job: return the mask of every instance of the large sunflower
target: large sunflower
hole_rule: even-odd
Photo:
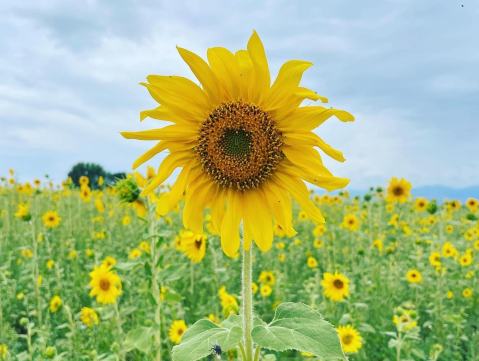
[[[310,90],[299,85],[303,72],[313,64],[307,61],[291,60],[282,65],[275,81],[271,85],[268,61],[260,37],[254,31],[245,49],[233,53],[222,47],[209,48],[207,53],[208,63],[195,54],[182,48],[178,48],[179,53],[200,82],[201,86],[183,77],[150,75],[144,85],[152,96],[160,105],[154,109],[141,112],[141,119],[149,117],[174,123],[165,127],[142,131],[121,133],[126,138],[157,141],[156,145],[138,158],[132,166],[136,168],[164,150],[170,151],[161,164],[156,175],[143,190],[143,194],[149,193],[165,181],[177,167],[181,170],[170,192],[162,195],[158,203],[160,215],[175,207],[181,198],[185,198],[183,220],[185,227],[196,233],[202,233],[204,209],[210,208],[213,228],[221,235],[222,248],[227,255],[235,256],[240,246],[239,226],[243,223],[244,245],[248,250],[253,239],[262,251],[268,251],[272,244],[274,222],[289,233],[293,233],[291,203],[294,198],[311,219],[317,222],[325,222],[320,211],[310,199],[304,180],[327,190],[342,188],[348,183],[347,179],[334,177],[324,165],[316,147],[338,161],[345,161],[342,153],[325,143],[313,130],[333,115],[343,121],[355,120],[348,112],[316,105],[300,106],[306,100],[327,102],[327,99]]]

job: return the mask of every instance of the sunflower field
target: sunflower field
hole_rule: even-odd
[[[196,320],[207,319],[214,324],[239,313],[241,304],[240,257],[228,257],[221,251],[220,240],[207,213],[202,235],[183,229],[180,205],[168,214],[160,214],[158,205],[159,193],[140,198],[138,186],[155,175],[151,167],[144,178],[138,172],[110,188],[100,183],[99,190],[92,190],[90,180],[84,176],[78,189],[67,180],[60,187],[45,180],[17,184],[13,170],[3,181],[0,190],[0,360],[171,360],[173,348]],[[293,213],[294,235],[275,226],[273,248],[267,253],[254,248],[252,286],[254,310],[269,322],[274,318],[277,305],[284,301],[299,302],[318,312],[337,329],[343,350],[351,360],[479,360],[478,258],[479,244],[478,201],[472,197],[464,204],[456,200],[439,203],[423,198],[411,199],[408,181],[393,178],[388,187],[373,189],[362,197],[350,197],[346,191],[338,194],[311,193],[310,198],[326,217],[326,223],[317,225],[295,204]],[[258,356],[263,360],[319,360],[308,353],[291,350],[280,353],[263,348]],[[238,350],[223,351],[212,337],[209,354],[205,359],[238,360]]]

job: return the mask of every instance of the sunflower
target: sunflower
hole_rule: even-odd
[[[459,259],[459,261],[460,265],[464,267],[467,266],[471,265],[473,261],[473,256],[472,252],[465,252]]]
[[[348,214],[344,216],[341,226],[353,232],[359,230],[360,224],[360,222],[358,218],[353,214]]]
[[[25,221],[29,221],[31,218],[31,217],[28,204],[24,203],[19,203],[17,207],[17,211],[15,213],[15,217],[21,219]]]
[[[469,210],[474,213],[479,209],[479,200],[471,197],[466,200],[466,205]]]
[[[61,221],[61,218],[56,211],[48,211],[43,215],[42,220],[44,225],[48,228],[54,228],[58,227]]]
[[[422,277],[421,273],[417,270],[416,269],[412,269],[408,271],[406,275],[406,278],[409,283],[421,283],[422,281]]]
[[[348,179],[335,177],[324,165],[317,148],[338,161],[345,161],[342,153],[325,143],[313,130],[333,115],[343,121],[351,121],[355,118],[345,111],[319,106],[300,106],[306,99],[326,102],[327,99],[299,85],[303,72],[312,65],[308,62],[296,60],[286,62],[281,68],[275,81],[271,84],[268,62],[260,37],[254,32],[248,42],[247,49],[233,53],[222,47],[210,48],[207,53],[208,63],[192,52],[178,47],[178,52],[198,79],[202,87],[183,77],[150,75],[143,84],[160,105],[154,109],[141,112],[140,119],[149,117],[174,123],[166,127],[143,131],[121,133],[125,138],[157,141],[156,145],[138,158],[132,165],[136,168],[164,150],[169,151],[154,177],[143,190],[143,194],[148,194],[164,182],[177,167],[181,169],[172,189],[160,197],[158,208],[164,214],[175,207],[184,196],[183,222],[185,227],[198,234],[203,233],[203,210],[211,208],[212,223],[220,234],[222,248],[228,256],[234,257],[240,248],[239,225],[243,224],[244,248],[249,249],[253,240],[262,251],[270,250],[273,239],[273,224],[277,222],[287,233],[293,232],[291,203],[294,198],[311,219],[317,223],[325,222],[323,216],[312,200],[304,181],[328,190],[340,189],[348,184]]]
[[[472,297],[473,293],[473,290],[470,288],[465,288],[462,293],[462,294],[464,298],[468,298]]]
[[[442,248],[442,252],[443,256],[448,258],[450,257],[455,258],[458,252],[456,248],[452,243],[448,242],[445,242]]]
[[[83,307],[81,310],[80,315],[80,319],[81,321],[86,327],[91,328],[99,323],[99,317],[97,313],[94,309],[87,307]]]
[[[421,212],[426,210],[427,209],[428,201],[426,198],[420,197],[421,198],[417,198],[414,203],[414,207],[417,212]]]
[[[345,353],[355,353],[359,351],[362,347],[362,338],[359,333],[354,327],[350,325],[340,326],[337,329],[338,334],[341,344],[342,348]]]
[[[331,300],[336,302],[341,301],[345,298],[349,296],[349,279],[345,275],[336,272],[335,274],[329,273],[325,273],[321,282],[321,284],[324,289],[324,295]]]
[[[429,257],[429,261],[432,266],[435,267],[441,266],[441,255],[439,252],[435,251],[436,252],[432,252]]]
[[[207,237],[203,234],[196,234],[196,235],[191,232],[184,232],[182,238],[181,242],[181,246],[182,250],[189,259],[194,263],[200,263],[205,256],[206,250],[206,245]]]
[[[269,297],[271,295],[272,291],[272,287],[270,285],[266,284],[262,284],[260,287],[260,295],[263,297]]]
[[[175,320],[170,327],[169,332],[169,337],[172,343],[179,344],[181,341],[182,337],[186,331],[187,330],[187,326],[184,320]]]
[[[88,185],[85,185],[81,187],[80,192],[80,198],[85,202],[89,202],[91,198],[91,194],[92,194],[91,190]]]
[[[317,261],[314,257],[311,256],[307,258],[307,265],[308,267],[313,269],[317,267],[318,266],[318,262]]]
[[[410,195],[412,186],[410,182],[405,179],[400,179],[393,177],[390,181],[387,190],[387,199],[392,202],[403,203],[407,201]]]
[[[8,346],[5,344],[0,344],[0,360],[3,360],[7,358],[8,354]]]
[[[273,272],[269,271],[262,271],[260,274],[259,278],[259,282],[263,284],[271,285],[272,286],[275,284],[276,280],[276,278]]]
[[[63,303],[61,298],[57,295],[56,295],[52,297],[49,304],[49,309],[51,313],[55,313],[59,310]]]
[[[91,282],[90,280],[89,287],[91,288],[90,295],[92,297],[96,297],[97,302],[101,304],[112,304],[116,302],[117,297],[119,297],[122,292],[121,280],[119,276],[108,267],[101,265],[103,266],[95,267],[94,269],[90,274]]]

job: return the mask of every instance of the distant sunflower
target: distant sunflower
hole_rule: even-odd
[[[344,228],[354,232],[355,231],[359,230],[360,224],[360,222],[358,218],[353,214],[348,214],[344,216],[342,224],[342,228],[343,226]]]
[[[428,201],[426,198],[420,197],[421,198],[417,198],[414,203],[414,207],[417,212],[421,212],[426,210],[427,209]]]
[[[56,211],[48,211],[43,215],[42,220],[44,225],[48,228],[54,228],[58,227],[61,221],[61,218]]]
[[[94,269],[90,274],[91,282],[90,280],[89,287],[91,288],[90,295],[92,297],[96,297],[97,302],[101,304],[111,304],[115,303],[117,298],[121,295],[122,289],[121,280],[119,276],[108,267],[101,265],[103,266],[95,267]]]
[[[169,331],[169,335],[170,341],[174,343],[174,344],[178,344],[180,343],[183,336],[187,329],[187,326],[184,320],[175,320],[170,327]]]
[[[203,234],[196,234],[196,235],[191,232],[185,232],[182,237],[181,244],[182,249],[186,256],[194,263],[200,263],[205,256],[206,250],[206,245],[207,237]]]
[[[362,338],[359,333],[354,327],[350,325],[340,326],[337,329],[337,330],[343,351],[346,353],[355,353],[359,351],[362,347]]]
[[[421,283],[422,281],[422,277],[421,273],[417,270],[416,269],[412,269],[408,271],[406,275],[406,278],[409,283]]]
[[[336,272],[335,274],[329,273],[325,273],[321,282],[323,288],[323,292],[326,297],[336,302],[341,301],[345,298],[349,296],[349,279],[345,275]]]
[[[410,196],[412,186],[410,182],[405,179],[400,179],[393,177],[390,181],[387,190],[387,199],[392,202],[403,203],[407,201]]]
[[[51,313],[56,313],[61,307],[63,303],[61,298],[57,295],[56,295],[52,297],[49,304],[49,309]]]
[[[94,309],[87,307],[83,307],[81,310],[80,315],[80,319],[81,321],[86,327],[91,328],[99,323],[99,317],[97,313]]]
[[[474,213],[475,212],[479,209],[479,200],[478,200],[475,198],[468,198],[466,201],[466,205],[469,210]]]
[[[309,218],[317,223],[325,222],[322,214],[311,199],[304,181],[328,190],[340,189],[348,184],[348,179],[334,177],[324,165],[317,148],[338,161],[345,161],[342,153],[325,143],[313,130],[334,115],[342,121],[354,121],[353,116],[345,111],[319,106],[300,106],[306,99],[328,101],[313,91],[299,85],[304,71],[311,66],[310,62],[295,60],[286,62],[281,68],[275,81],[271,84],[269,67],[264,48],[259,37],[255,31],[249,40],[247,49],[233,53],[222,47],[209,48],[207,53],[208,63],[192,52],[178,47],[180,55],[198,79],[202,87],[184,77],[149,75],[144,85],[160,106],[154,109],[141,112],[141,119],[149,117],[174,123],[166,127],[143,131],[121,133],[125,138],[157,141],[156,145],[138,158],[133,164],[133,169],[165,150],[169,151],[154,177],[142,191],[146,195],[162,184],[177,167],[181,170],[171,190],[159,198],[158,209],[163,214],[176,207],[180,199],[184,197],[183,222],[185,227],[197,234],[203,233],[203,210],[210,207],[212,225],[220,233],[222,249],[229,256],[235,256],[240,248],[239,226],[243,223],[244,243],[245,249],[249,249],[253,239],[262,251],[270,250],[273,239],[273,224],[278,223],[287,234],[293,232],[291,202],[294,197]]]

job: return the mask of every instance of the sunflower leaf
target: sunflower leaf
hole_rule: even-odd
[[[263,348],[281,352],[292,349],[304,352],[308,352],[317,356],[323,361],[342,361],[347,360],[341,348],[340,342],[335,328],[328,322],[316,311],[304,304],[300,303],[284,303],[279,305],[275,312],[272,322],[266,325],[258,325],[253,328],[252,334],[254,342]]]
[[[207,319],[203,319],[198,321],[185,332],[181,343],[173,348],[172,357],[173,361],[194,361],[205,357],[211,354],[213,346],[219,345],[223,351],[227,351],[236,347],[240,342],[242,338],[242,331],[240,318],[236,315],[232,315],[223,322],[221,326],[214,323]]]

